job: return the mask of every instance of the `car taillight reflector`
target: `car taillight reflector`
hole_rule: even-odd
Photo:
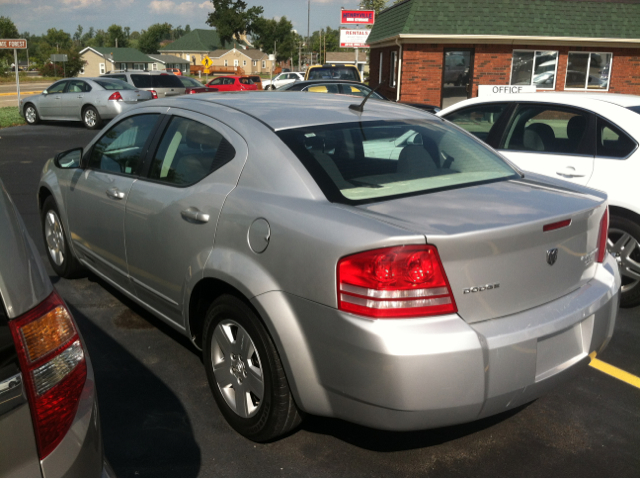
[[[567,219],[562,221],[550,224],[544,225],[543,228],[543,232],[551,231],[563,228],[571,225],[571,219]]]
[[[413,245],[372,250],[341,258],[337,267],[338,304],[339,310],[376,318],[403,318],[455,313],[457,308],[436,248],[430,245]]]
[[[123,100],[123,98],[119,91],[116,91],[107,99],[113,101]]]
[[[69,430],[76,413],[80,396],[86,381],[87,369],[83,348],[77,331],[70,314],[61,298],[55,292],[33,309],[9,323],[24,378],[32,415],[40,459],[43,459],[52,452]]]
[[[606,254],[607,248],[607,244],[609,224],[609,210],[607,205],[604,215],[601,220],[599,234],[598,242],[597,263],[603,263]]]
[[[152,99],[158,99],[158,96],[156,91],[154,90],[150,90],[150,92],[152,95]]]

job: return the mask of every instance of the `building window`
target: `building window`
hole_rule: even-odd
[[[396,51],[392,51],[390,57],[390,69],[389,82],[389,86],[394,87],[396,87],[397,81],[396,77],[397,65],[397,53]]]
[[[253,62],[253,66],[256,67],[258,62],[256,61],[258,60],[254,60]]]
[[[235,59],[234,62],[234,67],[238,67],[239,65],[239,60]]]
[[[556,81],[558,57],[558,51],[538,51],[514,50],[512,59],[511,80],[510,85],[535,85],[537,89],[554,90]]]
[[[610,80],[612,57],[612,53],[588,52],[569,52],[566,78],[565,89],[594,90],[608,91]]]
[[[247,61],[245,60],[243,60],[243,66],[247,66]]]
[[[100,63],[99,65],[100,75],[105,74],[105,63]]]
[[[383,72],[383,52],[380,52],[379,59],[379,73],[378,84],[382,84],[383,80],[382,78]]]
[[[141,63],[134,63],[133,65],[133,69],[137,71],[144,71],[145,69],[145,65]]]
[[[155,71],[157,70],[157,65],[158,64],[154,63],[152,65],[152,70]]]
[[[228,65],[228,61],[226,60],[224,60],[224,66],[227,67]]]
[[[266,62],[264,59],[262,62],[262,68],[265,69],[266,67]]]
[[[120,63],[119,69],[122,71],[127,71],[127,64],[125,63]]]

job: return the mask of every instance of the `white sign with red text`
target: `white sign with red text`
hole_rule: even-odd
[[[356,30],[340,29],[340,48],[369,48],[367,41],[371,30]]]

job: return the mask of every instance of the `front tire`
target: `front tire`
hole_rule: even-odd
[[[34,105],[29,103],[25,106],[24,113],[25,118],[26,122],[30,125],[35,125],[40,122],[40,118],[38,112]]]
[[[94,130],[98,128],[102,125],[102,120],[97,110],[93,106],[88,106],[83,110],[82,115],[82,120],[84,124],[87,129]]]
[[[205,318],[203,359],[210,386],[217,404],[226,420],[237,432],[251,440],[259,442],[269,441],[285,435],[302,421],[290,391],[281,361],[269,334],[256,314],[246,303],[234,296],[224,294],[212,304]]]
[[[41,222],[44,241],[47,252],[47,256],[52,267],[56,274],[61,277],[70,279],[80,276],[83,271],[81,266],[71,251],[67,236],[65,233],[57,205],[53,197],[49,196],[45,201],[41,213]]]
[[[640,304],[640,225],[633,221],[621,216],[611,216],[607,245],[607,248],[617,261],[622,281],[620,303],[621,307],[632,307]]]

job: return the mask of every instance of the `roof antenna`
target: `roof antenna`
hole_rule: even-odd
[[[377,90],[386,82],[386,80],[382,82],[376,87],[377,88],[371,90],[366,96],[362,102],[362,103],[358,105],[354,104],[350,105],[348,109],[361,113],[364,111],[364,106],[367,101],[373,93],[378,91]]]

